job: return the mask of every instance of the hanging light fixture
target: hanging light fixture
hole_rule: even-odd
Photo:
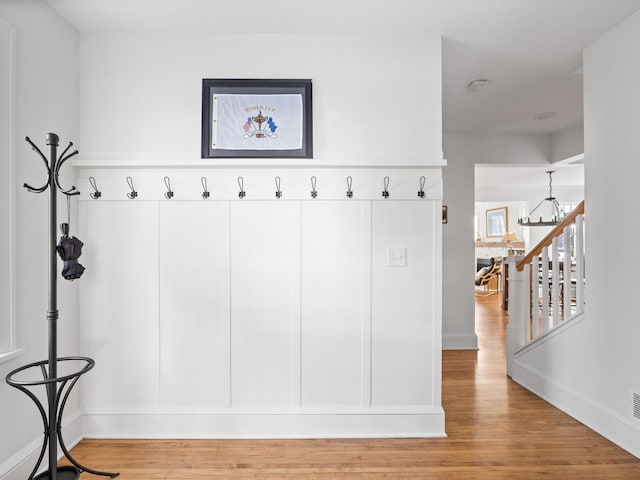
[[[560,223],[566,216],[566,214],[559,204],[557,200],[552,193],[552,175],[555,171],[549,171],[545,172],[549,175],[549,196],[545,198],[531,211],[527,217],[518,218],[518,223],[523,226],[554,226]],[[534,214],[545,202],[549,202],[551,206],[551,219],[543,219],[543,215],[540,215],[537,221],[531,219],[534,218]]]

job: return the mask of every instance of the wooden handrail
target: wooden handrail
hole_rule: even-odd
[[[517,270],[522,271],[525,265],[531,262],[534,256],[539,255],[544,247],[548,246],[552,243],[552,239],[557,236],[563,231],[565,227],[574,223],[577,216],[584,213],[584,200],[579,203],[575,209],[571,211],[564,220],[557,225],[517,264]]]

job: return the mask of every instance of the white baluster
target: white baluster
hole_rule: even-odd
[[[584,266],[584,215],[578,215],[576,218],[575,252],[576,270],[575,274],[576,288],[576,313],[580,313],[584,311],[584,281],[585,277]]]
[[[552,306],[552,314],[551,327],[555,327],[560,322],[560,303],[559,272],[559,244],[558,237],[554,237],[552,240],[552,257],[551,261],[552,267],[552,296],[551,300]]]
[[[544,334],[550,328],[550,322],[549,305],[550,301],[549,282],[549,251],[548,247],[543,247],[541,258],[541,271],[540,275],[541,289],[541,302],[542,330]]]
[[[567,225],[563,231],[564,252],[563,254],[562,269],[563,291],[562,295],[563,309],[563,318],[565,320],[571,317],[571,250],[572,252],[571,243],[571,225]]]
[[[537,266],[539,265],[540,257],[538,256],[534,256],[531,263],[531,295],[532,313],[531,317],[532,327],[532,338],[534,339],[540,336],[541,315],[539,305],[539,291],[538,270]]]

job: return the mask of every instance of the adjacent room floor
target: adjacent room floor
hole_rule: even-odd
[[[79,461],[93,468],[120,472],[121,479],[383,479],[510,479],[640,479],[640,460],[634,457],[513,382],[505,375],[505,329],[508,317],[499,307],[500,295],[476,296],[476,319],[480,351],[446,351],[443,355],[443,401],[448,439],[347,439],[289,440],[84,440],[71,452]]]

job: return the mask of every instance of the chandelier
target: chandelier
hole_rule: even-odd
[[[554,226],[560,223],[567,215],[563,209],[562,209],[557,200],[552,193],[552,175],[555,171],[547,171],[549,178],[549,196],[541,201],[529,214],[529,215],[523,218],[518,218],[518,223],[523,226]],[[541,206],[546,205],[545,201],[550,203],[551,219],[544,220],[542,215],[539,216],[537,221],[531,218],[535,219],[534,214]]]

